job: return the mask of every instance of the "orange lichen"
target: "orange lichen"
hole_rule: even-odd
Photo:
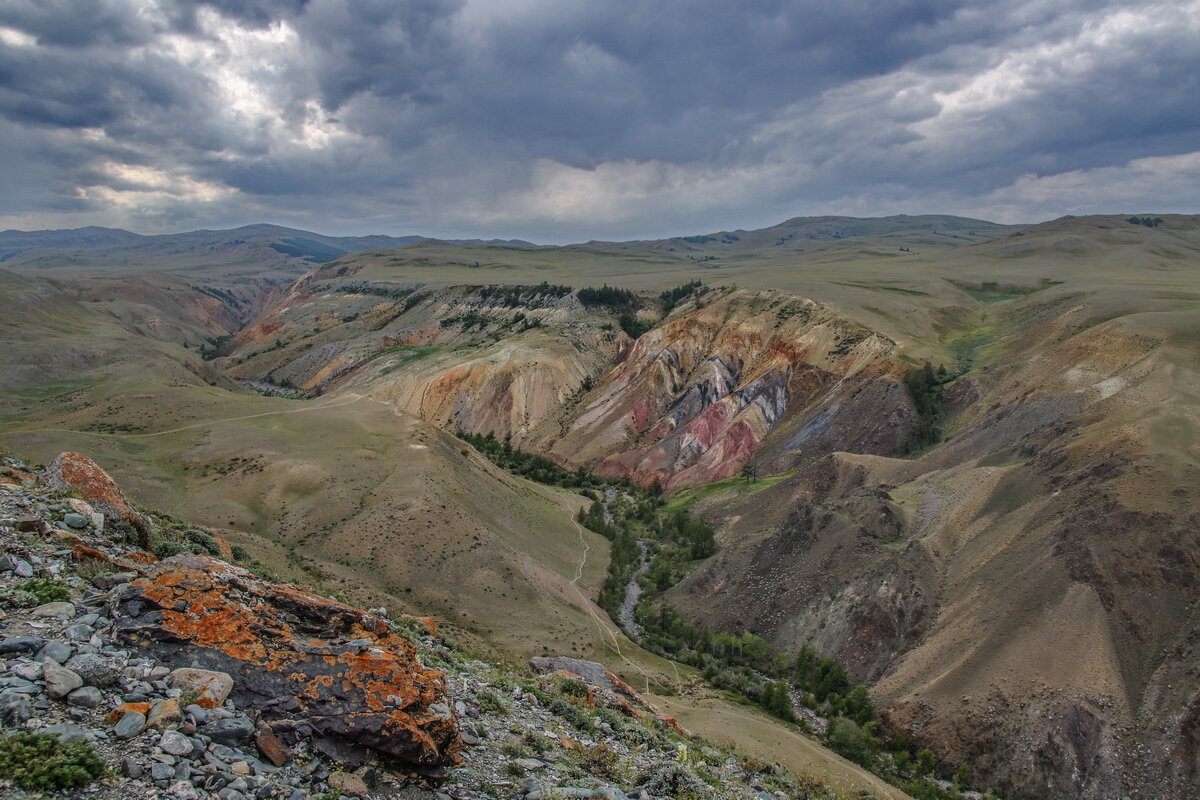
[[[128,595],[159,610],[146,618],[153,632],[139,639],[132,624],[124,626],[134,641],[181,641],[219,653],[235,662],[244,673],[249,670],[262,675],[273,688],[283,683],[304,712],[316,715],[336,734],[341,726],[354,726],[357,735],[370,735],[373,748],[404,747],[406,753],[417,748],[421,764],[451,761],[459,746],[454,718],[431,715],[426,710],[435,703],[446,703],[445,682],[440,672],[422,667],[409,640],[394,634],[379,617],[292,586],[259,580],[245,570],[202,556],[184,555],[165,560],[130,586]],[[345,698],[353,698],[353,707],[324,711]],[[402,736],[389,745],[389,736]]]
[[[108,724],[115,724],[127,713],[133,712],[140,713],[145,716],[148,716],[151,709],[151,704],[143,702],[131,702],[127,703],[123,703],[110,711],[106,717]]]

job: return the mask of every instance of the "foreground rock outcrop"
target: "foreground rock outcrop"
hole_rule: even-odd
[[[376,754],[426,772],[454,763],[460,741],[442,673],[422,667],[411,642],[392,632],[385,620],[292,586],[259,579],[246,570],[203,555],[180,555],[162,561],[124,589],[116,600],[116,635],[120,642],[149,652],[173,667],[197,667],[229,673],[234,679],[233,697],[240,708],[255,711],[271,734],[288,744],[312,737],[329,740],[346,761],[364,763]]]
[[[50,488],[66,492],[74,490],[80,493],[88,503],[110,523],[114,521],[126,523],[137,531],[143,545],[147,544],[150,533],[150,524],[141,513],[137,511],[109,474],[87,456],[70,451],[59,454],[48,466],[40,478],[41,482]]]

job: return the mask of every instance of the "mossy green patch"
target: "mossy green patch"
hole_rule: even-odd
[[[701,500],[726,491],[736,492],[740,497],[775,485],[794,474],[794,471],[748,480],[741,477],[735,477],[715,482],[693,489],[684,490],[676,494],[667,502],[666,509],[670,511],[689,509]]]

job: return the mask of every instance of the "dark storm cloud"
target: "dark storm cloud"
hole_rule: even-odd
[[[1140,203],[1130,187],[1168,182],[1159,195],[1179,204],[1200,202],[1191,154],[1200,149],[1200,5],[1194,0],[1129,4],[1057,0],[848,2],[568,2],[564,0],[337,0],[96,2],[81,13],[78,2],[12,0],[0,7],[0,102],[9,190],[0,207],[11,225],[110,223],[139,228],[233,224],[268,218],[328,230],[510,235],[555,240],[674,233],[771,222],[796,213],[942,211],[1034,218],[1073,211],[1070,187],[1087,186],[1087,203]]]

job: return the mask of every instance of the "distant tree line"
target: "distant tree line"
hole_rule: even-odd
[[[586,308],[605,307],[614,311],[635,311],[641,306],[638,296],[630,290],[611,287],[606,284],[599,288],[593,287],[586,287],[578,290],[577,296],[581,304]]]
[[[926,361],[921,368],[909,370],[906,375],[905,384],[913,401],[917,416],[908,445],[909,452],[915,452],[939,441],[941,434],[940,425],[942,416],[941,399],[944,388],[953,380],[943,364],[935,370],[930,362]]]
[[[456,435],[500,467],[512,473],[539,483],[567,488],[598,488],[606,484],[604,480],[595,477],[582,468],[574,471],[565,469],[546,457],[514,448],[509,437],[499,440],[491,433],[484,435],[459,430]]]
[[[1164,219],[1158,217],[1152,218],[1148,216],[1144,217],[1132,216],[1128,221],[1132,224],[1140,225],[1152,228],[1156,227],[1164,222]]]
[[[478,294],[482,300],[493,305],[500,305],[511,308],[541,308],[549,302],[564,297],[573,291],[571,287],[562,285],[554,285],[544,281],[536,285],[480,285],[466,287],[468,291]]]

